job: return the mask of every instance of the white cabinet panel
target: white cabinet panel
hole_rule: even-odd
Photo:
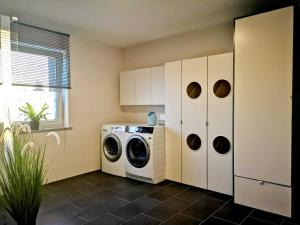
[[[166,119],[165,124],[165,140],[166,162],[166,179],[172,180],[177,182],[181,182],[181,61],[165,63],[165,115]]]
[[[285,216],[290,217],[291,215],[291,189],[292,188],[273,184],[265,182],[263,183],[260,181],[243,178],[239,177],[235,177],[235,203],[236,203],[256,208],[266,211],[268,211]]]
[[[151,93],[152,95],[151,100],[151,104],[154,105],[164,105],[164,100],[165,96],[164,89],[164,83],[165,79],[164,70],[164,66],[160,66],[156,67],[152,67],[151,70],[151,84],[152,88]]]
[[[233,120],[233,53],[225,53],[227,54],[216,55],[208,57],[208,189],[214,191],[232,195],[233,189],[233,168],[232,154],[233,144],[232,140]]]
[[[206,125],[207,115],[207,57],[201,57],[182,61],[182,122],[183,120],[182,129],[182,182],[191,185],[207,189],[207,129]],[[197,82],[201,87],[201,94],[197,97],[198,91]],[[201,143],[198,143],[197,137],[200,138]],[[189,98],[188,93],[192,96],[196,98]],[[192,146],[192,148],[188,146],[189,141]],[[192,134],[197,136],[190,136]]]
[[[135,77],[132,71],[127,71],[125,72],[121,72],[120,75],[120,105],[135,105]]]
[[[138,105],[151,105],[151,68],[143,68],[145,69],[140,69],[132,71],[134,73],[135,79],[135,104]]]
[[[292,92],[292,68],[293,46],[293,8],[290,7],[236,20],[235,25],[235,100],[234,114],[235,116],[234,129],[234,139],[235,159],[234,161],[235,175],[262,180],[285,185],[291,185],[291,126],[292,104],[291,100]]]

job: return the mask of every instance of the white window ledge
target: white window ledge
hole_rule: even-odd
[[[64,127],[50,128],[44,128],[37,130],[32,130],[32,133],[41,133],[55,131],[62,131],[71,130],[74,128],[69,126],[68,127]]]

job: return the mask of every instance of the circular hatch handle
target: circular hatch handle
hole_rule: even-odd
[[[147,143],[143,137],[138,135],[133,135],[128,138],[126,148],[126,154],[128,162],[133,166],[137,168],[141,168],[147,165],[148,162],[150,158],[150,149]],[[145,150],[145,158],[144,160],[134,159],[134,153],[131,147],[131,144],[134,142],[132,141],[137,141],[141,142],[144,146]]]
[[[109,161],[114,162],[118,160],[121,156],[122,152],[122,145],[120,140],[117,136],[113,134],[110,134],[106,136],[103,142],[103,151],[105,156]],[[111,142],[109,145],[108,141],[114,141],[115,146],[112,146]],[[113,149],[113,150],[115,154],[111,154],[111,149],[108,148],[113,148],[113,147],[117,149]]]

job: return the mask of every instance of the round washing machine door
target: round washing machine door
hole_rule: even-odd
[[[117,136],[113,134],[110,134],[106,136],[103,142],[103,151],[105,156],[109,161],[114,162],[118,160],[121,156],[122,152],[122,145],[120,140]]]
[[[138,135],[134,135],[134,136],[129,137],[126,148],[126,153],[128,162],[133,166],[137,168],[141,168],[147,165],[148,162],[150,158],[150,150],[148,145],[144,138]]]

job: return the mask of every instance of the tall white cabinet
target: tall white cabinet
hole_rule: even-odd
[[[177,61],[173,62],[165,63],[165,114],[166,118],[165,123],[165,143],[166,165],[166,178],[178,182],[182,182],[182,172],[181,143],[181,138],[182,126],[181,128],[182,121],[181,112],[182,108],[181,101],[181,90],[182,84],[181,82],[182,78],[181,69],[182,61]]]
[[[220,192],[230,195],[233,194],[233,118],[233,53],[227,53],[213,56],[208,56],[208,99],[207,103],[208,107],[208,153],[208,189],[213,191]]]
[[[198,187],[232,195],[232,179],[233,177],[232,168],[232,98],[233,54],[230,53],[213,56],[196,58],[167,63],[165,65],[165,98],[166,130],[165,138],[166,154],[166,177],[168,179]],[[229,143],[229,149],[224,141],[221,137],[225,138]],[[226,84],[229,84],[229,91],[228,91]],[[217,97],[216,93],[222,97]]]
[[[293,7],[289,7],[241,19],[235,20],[235,85],[234,124],[234,148],[235,202],[286,216],[291,216],[291,162],[292,100],[293,36]]]
[[[183,183],[207,189],[207,132],[206,128],[207,114],[207,57],[182,60],[182,132],[181,136],[182,140],[182,181]]]

